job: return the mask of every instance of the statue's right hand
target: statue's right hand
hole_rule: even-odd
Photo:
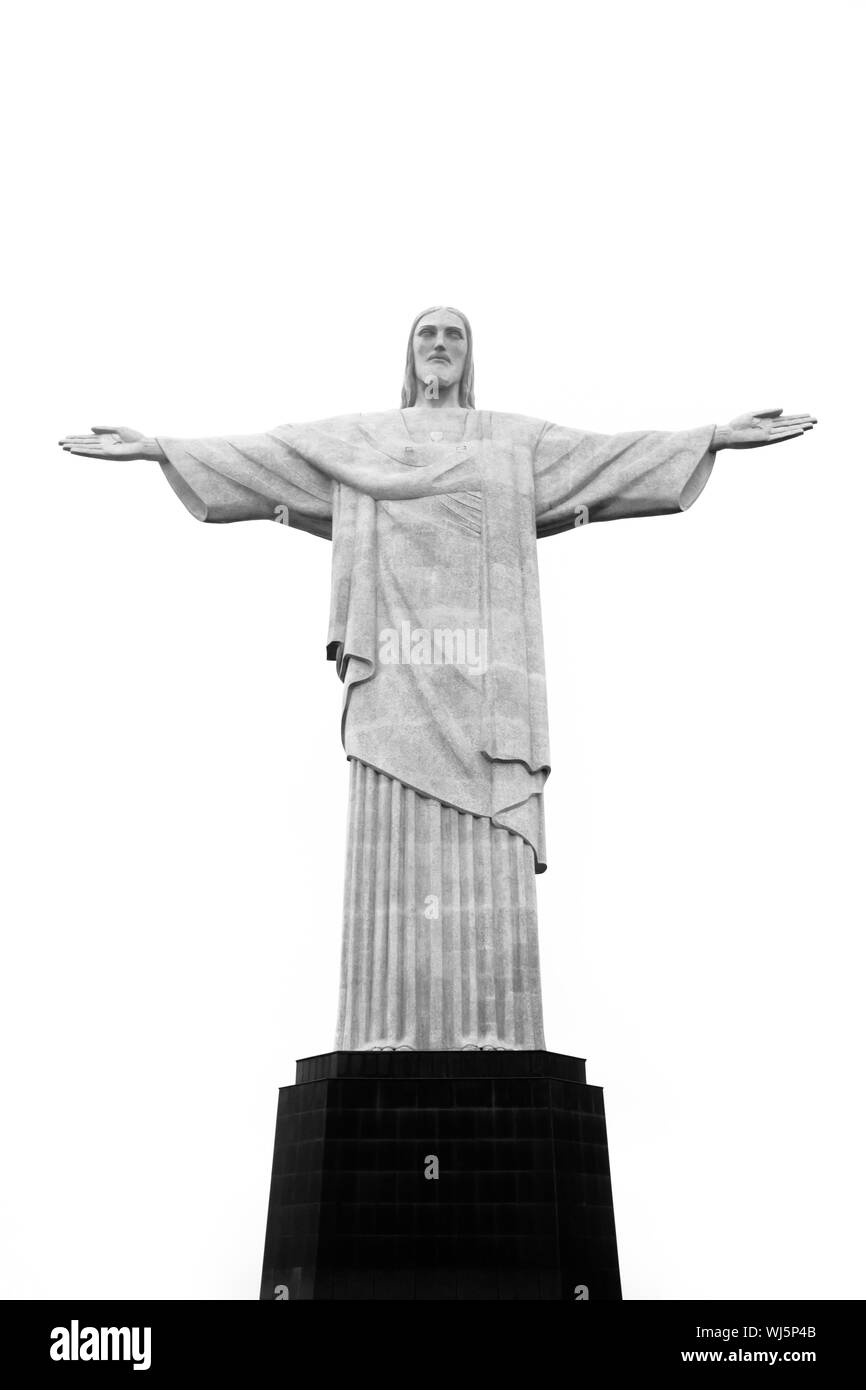
[[[156,441],[128,427],[116,427],[94,426],[90,435],[68,436],[58,442],[64,450],[71,453],[99,458],[120,459],[157,458],[162,456]]]

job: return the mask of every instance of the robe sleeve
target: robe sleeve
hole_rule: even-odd
[[[281,428],[268,433],[218,438],[180,439],[157,436],[157,441],[166,459],[160,466],[174,491],[196,520],[221,523],[255,519],[275,520],[326,538],[331,536],[333,482],[290,445]]]
[[[604,435],[547,424],[539,435],[534,454],[534,469],[537,535],[543,537],[587,522],[677,513],[691,506],[707,482],[716,456],[710,449],[714,425],[676,432],[634,432]]]

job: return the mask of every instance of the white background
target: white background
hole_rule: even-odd
[[[863,507],[862,8],[856,3],[406,4],[79,3],[21,6],[8,37],[3,122],[12,146],[5,233],[4,499],[6,891],[3,985],[3,1294],[7,1297],[257,1298],[278,1087],[293,1082],[295,1058],[331,1050],[336,1015],[347,769],[338,738],[341,688],[325,655],[330,553],[326,542],[276,525],[201,526],[184,511],[153,464],[109,464],[63,455],[54,441],[104,422],[177,436],[252,432],[280,423],[397,406],[410,319],[427,304],[456,303],[474,323],[478,404],[604,431],[695,426],[775,404],[821,418],[813,434],[769,450],[721,454],[706,492],[686,515],[592,527],[540,545],[554,764],[547,797],[550,869],[539,882],[547,1046],[588,1059],[589,1081],[605,1086],[623,1286],[629,1299],[863,1297],[861,545]]]

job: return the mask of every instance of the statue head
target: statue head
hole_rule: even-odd
[[[436,306],[420,313],[413,323],[409,337],[401,404],[404,408],[415,404],[429,376],[435,376],[440,390],[458,385],[458,400],[461,407],[474,408],[474,370],[471,328],[467,319],[459,310],[446,306]]]

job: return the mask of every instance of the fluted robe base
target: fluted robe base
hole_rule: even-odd
[[[523,839],[483,818],[448,808],[352,758],[339,1012],[335,1049],[342,1052],[387,1047],[434,1051],[479,1047],[544,1050],[533,851]]]

